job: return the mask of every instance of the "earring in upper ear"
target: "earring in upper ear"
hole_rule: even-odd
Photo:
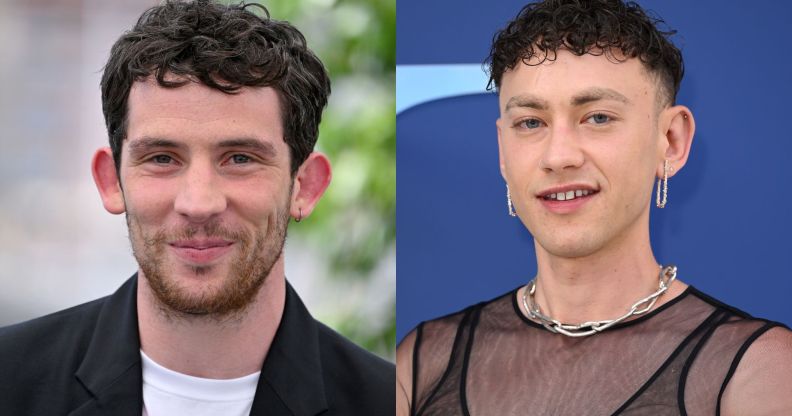
[[[511,199],[510,192],[508,184],[506,185],[507,191],[507,198],[508,214],[513,217],[517,216],[516,215],[516,211],[514,209],[514,207]]]
[[[662,180],[662,201],[661,198],[661,180],[659,177],[657,182],[656,205],[659,208],[664,208],[667,202],[668,180],[668,173],[670,168],[667,158],[664,162],[664,172]]]

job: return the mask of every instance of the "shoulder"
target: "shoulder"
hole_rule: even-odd
[[[0,328],[0,363],[5,363],[9,357],[30,356],[39,353],[45,353],[49,350],[56,349],[61,352],[65,349],[88,345],[88,341],[101,309],[107,298],[102,298],[93,301],[11,326]],[[61,355],[59,359],[65,358]]]
[[[73,389],[74,375],[81,363],[92,337],[98,316],[105,299],[101,299],[32,320],[0,329],[0,372],[3,376],[0,381],[0,414],[50,414],[64,402],[72,399],[77,400],[80,392]],[[63,397],[56,397],[60,393]]]
[[[422,322],[401,342],[400,349],[408,346],[418,354],[426,356],[448,356],[455,347],[459,343],[466,337],[470,329],[477,327],[480,320],[483,316],[488,320],[499,320],[505,315],[514,316],[514,298],[517,288],[486,301],[470,305],[465,308],[443,316]]]
[[[520,288],[518,287],[488,300],[473,304],[464,308],[440,317],[421,322],[414,331],[419,339],[418,343],[431,342],[438,342],[442,344],[447,343],[455,338],[463,327],[468,327],[475,326],[481,315],[485,315],[491,318],[496,318],[503,313],[512,314],[514,309],[513,305],[515,297],[515,292]]]
[[[325,325],[317,321],[318,327],[319,342],[326,389],[334,394],[328,397],[333,401],[352,403],[359,409],[370,409],[375,414],[384,408],[391,409],[395,408],[395,365],[360,347]],[[335,403],[342,407],[344,403]]]
[[[397,368],[397,415],[408,415],[413,400],[420,398],[422,392],[439,382],[453,358],[454,351],[458,351],[469,332],[465,330],[473,327],[481,314],[497,315],[512,307],[515,289],[487,301],[474,304],[452,313],[420,323],[402,339],[397,348],[396,356]],[[420,383],[415,382],[420,377]]]
[[[789,393],[789,387],[792,382],[792,331],[780,324],[768,322],[746,342],[741,352],[735,360],[730,371],[731,378],[725,388],[721,402],[723,415],[771,415],[792,414],[792,397]]]
[[[715,344],[734,343],[737,350],[733,357],[720,390],[719,404],[722,415],[769,415],[792,414],[792,395],[789,395],[789,386],[792,382],[792,331],[782,324],[753,317],[747,313],[702,294],[699,291],[698,295],[716,307],[729,312],[730,319],[718,328]]]
[[[375,382],[379,380],[387,381],[391,387],[395,373],[395,365],[389,362],[355,344],[325,325],[318,322],[319,330],[319,339],[322,351],[323,364],[329,361],[331,368],[337,365],[343,366],[348,376],[358,376],[362,381]]]
[[[396,365],[397,369],[396,378],[396,414],[400,416],[409,414],[413,395],[412,389],[413,383],[412,378],[414,362],[413,357],[415,347],[418,327],[404,337],[397,347],[396,354]]]
[[[396,355],[397,370],[396,377],[396,415],[403,416],[410,414],[414,398],[416,386],[415,378],[419,375],[429,374],[432,380],[438,380],[443,372],[448,362],[457,332],[476,305],[462,310],[433,320],[422,322],[405,336],[397,346]]]

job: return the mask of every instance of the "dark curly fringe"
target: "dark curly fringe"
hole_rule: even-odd
[[[675,102],[684,70],[682,55],[668,38],[677,32],[673,30],[664,31],[658,28],[665,21],[648,15],[640,6],[633,2],[624,3],[620,0],[547,0],[525,6],[513,21],[495,35],[490,53],[484,64],[488,66],[490,77],[487,90],[500,89],[503,73],[515,68],[519,61],[529,65],[529,60],[538,55],[541,59],[536,65],[548,60],[555,60],[558,48],[564,48],[579,56],[584,54],[605,55],[612,59],[639,58],[652,74],[658,75],[663,91],[663,101],[671,104]]]
[[[113,46],[101,82],[103,110],[116,167],[120,167],[122,143],[126,135],[126,121],[129,93],[133,83],[153,75],[161,87],[176,88],[194,80],[231,95],[244,86],[258,87],[270,86],[277,90],[280,98],[285,140],[291,150],[291,169],[292,175],[312,151],[317,140],[319,123],[330,92],[330,82],[323,64],[307,47],[304,36],[287,22],[270,19],[267,9],[257,4],[222,5],[209,0],[198,0],[191,2],[169,0],[162,5],[151,8],[144,12],[132,30],[124,34]],[[176,75],[180,80],[166,79],[166,75]],[[259,8],[263,16],[253,13],[252,8]]]

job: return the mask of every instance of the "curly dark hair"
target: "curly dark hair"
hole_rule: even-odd
[[[488,67],[490,78],[487,88],[491,90],[493,85],[499,90],[504,72],[515,68],[519,61],[526,63],[538,55],[540,63],[546,60],[554,60],[559,48],[563,48],[579,56],[586,54],[605,55],[613,59],[639,58],[650,73],[658,77],[661,93],[660,98],[664,104],[674,104],[684,72],[683,58],[680,51],[668,38],[677,32],[673,30],[662,30],[658,28],[664,21],[648,14],[635,2],[625,3],[621,0],[547,0],[525,6],[507,26],[495,35],[490,54],[485,63]]]
[[[330,82],[323,64],[307,46],[304,35],[287,22],[270,19],[267,9],[257,4],[222,5],[210,0],[198,0],[191,2],[168,0],[163,4],[146,10],[132,29],[120,37],[113,46],[101,80],[103,111],[116,169],[120,169],[121,149],[127,130],[128,97],[133,83],[153,75],[161,87],[176,88],[194,80],[226,93],[233,94],[243,87],[273,87],[279,94],[285,140],[290,149],[292,176],[312,151],[317,140],[319,123],[330,92]],[[254,7],[263,12],[263,17],[249,10]],[[165,75],[177,75],[174,79]]]

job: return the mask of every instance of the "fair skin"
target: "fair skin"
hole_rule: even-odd
[[[536,302],[545,313],[563,322],[573,323],[610,319],[622,315],[630,305],[657,289],[658,263],[653,254],[649,238],[649,215],[655,179],[663,176],[665,159],[669,164],[669,178],[681,170],[687,161],[695,129],[694,119],[688,107],[662,104],[656,79],[648,73],[639,60],[631,58],[619,63],[602,55],[576,56],[562,49],[555,60],[536,65],[521,63],[503,75],[499,96],[500,115],[497,126],[501,173],[509,186],[515,209],[520,219],[534,237],[537,262]],[[792,369],[792,337],[788,331],[772,330],[759,339],[747,352],[724,395],[721,411],[725,415],[769,415],[792,414],[792,399],[781,391],[783,383],[757,383],[756,380],[783,380]],[[397,414],[408,415],[412,390],[412,349],[415,338],[407,337],[397,351]],[[677,280],[657,303],[656,307],[681,294],[687,285]],[[590,194],[561,202],[557,194],[576,190],[586,191]]]
[[[116,172],[110,148],[97,150],[91,168],[105,208],[113,214],[127,214],[133,249],[140,265],[138,284],[138,316],[141,347],[150,358],[169,369],[198,377],[224,379],[240,377],[260,370],[281,319],[286,298],[282,246],[288,217],[307,218],[329,184],[331,173],[327,157],[314,151],[291,178],[289,149],[284,140],[278,93],[272,88],[243,88],[236,94],[226,94],[193,81],[174,89],[163,88],[150,79],[136,82],[130,90],[127,132],[122,148],[120,175]],[[250,287],[249,296],[230,296],[238,301],[230,302],[219,293],[242,286]],[[176,295],[168,302],[152,286],[154,275]]]
[[[523,64],[504,74],[500,94],[501,117],[497,122],[501,171],[510,188],[516,212],[524,224],[534,235],[538,269],[536,299],[544,311],[562,322],[579,322],[610,319],[623,313],[626,306],[657,289],[658,265],[649,243],[649,213],[655,176],[662,176],[664,159],[669,161],[669,177],[680,170],[687,160],[695,127],[692,115],[685,106],[669,106],[658,112],[656,84],[636,58],[616,65],[603,56],[585,55],[578,57],[561,49],[556,60],[534,67]],[[569,201],[546,201],[545,195],[579,189],[596,193]],[[684,284],[676,281],[664,301],[684,291]]]

